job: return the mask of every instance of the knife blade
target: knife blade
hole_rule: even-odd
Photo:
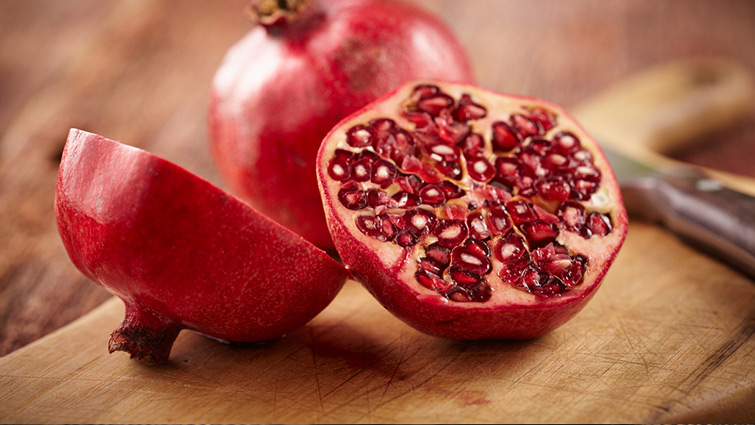
[[[608,144],[600,144],[620,183],[623,198],[630,216],[637,217],[660,223],[687,242],[739,270],[755,280],[755,197],[725,187],[722,183],[703,174],[694,167],[679,165],[669,170],[660,170],[635,160],[615,150]]]

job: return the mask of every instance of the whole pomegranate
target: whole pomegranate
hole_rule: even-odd
[[[214,79],[209,110],[210,142],[215,161],[224,180],[232,190],[261,212],[322,248],[329,250],[333,247],[324,219],[315,177],[315,161],[317,150],[324,136],[342,118],[406,81],[421,78],[440,78],[453,81],[472,82],[473,77],[466,54],[447,27],[434,16],[410,4],[396,0],[258,0],[251,3],[252,14],[260,24],[229,50]]]
[[[110,338],[109,349],[129,352],[131,357],[146,363],[166,363],[173,343],[181,329],[191,329],[216,338],[231,341],[258,341],[276,338],[305,324],[329,304],[345,282],[348,272],[325,253],[291,232],[259,214],[242,202],[185,170],[139,149],[123,145],[97,135],[74,129],[69,134],[60,165],[55,201],[55,215],[61,238],[72,261],[82,273],[124,301],[126,308],[126,318]]]
[[[528,338],[539,336],[561,325],[578,312],[593,295],[626,237],[627,216],[615,177],[598,145],[561,107],[539,99],[499,94],[469,85],[434,82],[412,82],[341,121],[325,138],[318,154],[317,174],[330,232],[345,265],[387,309],[412,326],[429,334],[453,339]]]

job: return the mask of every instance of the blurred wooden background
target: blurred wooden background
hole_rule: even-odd
[[[68,260],[53,221],[53,198],[59,158],[69,127],[82,128],[148,150],[222,186],[207,146],[206,109],[211,79],[227,48],[251,28],[244,12],[245,0],[208,1],[204,0],[3,0],[0,4],[0,357],[78,318],[109,297],[105,291],[82,276]],[[496,90],[542,97],[569,106],[634,72],[669,59],[716,55],[737,59],[755,71],[755,2],[748,0],[636,0],[628,1],[574,0],[414,0],[444,18],[468,50],[480,85]],[[755,115],[725,133],[708,137],[694,150],[672,154],[678,158],[755,176]]]

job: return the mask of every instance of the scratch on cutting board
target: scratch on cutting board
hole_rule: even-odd
[[[682,394],[677,400],[691,393],[703,380],[709,376],[729,358],[746,342],[755,334],[755,315],[751,315],[744,320],[738,332],[727,342],[723,344],[704,360],[700,367],[691,373],[680,382],[678,389]],[[664,414],[670,411],[677,402],[672,400],[664,406],[658,406],[660,410],[657,415],[649,421],[654,422]]]
[[[311,344],[311,349],[312,359],[314,371],[315,380],[317,388],[319,409],[322,413],[324,410],[323,398],[321,388],[319,377],[319,372],[317,366],[317,358],[315,350],[315,341],[314,328],[310,326]]]

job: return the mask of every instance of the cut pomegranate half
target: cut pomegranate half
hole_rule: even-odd
[[[71,260],[82,273],[123,300],[126,306],[126,318],[110,338],[109,349],[129,352],[132,358],[148,363],[166,363],[173,343],[181,329],[191,329],[218,339],[241,342],[260,341],[279,337],[305,324],[329,304],[343,285],[348,273],[342,266],[299,236],[264,217],[245,204],[206,181],[175,165],[139,149],[121,144],[97,135],[74,129],[69,134],[60,165],[55,201],[55,214],[60,235]]]
[[[409,324],[429,334],[458,339],[535,337],[558,327],[578,312],[595,292],[626,237],[627,217],[615,177],[598,145],[561,107],[540,99],[499,94],[469,85],[425,81],[406,84],[339,123],[323,141],[318,155],[318,178],[329,229],[344,263],[386,308]],[[354,132],[379,133],[374,123],[391,122],[390,132],[405,134],[417,144],[414,154],[402,156],[400,163],[384,152],[392,152],[390,145],[349,143]],[[395,167],[395,178],[389,183],[332,171],[344,168],[344,156],[362,157],[372,152]],[[358,225],[382,214],[405,218],[390,229],[402,237],[389,238],[371,227]],[[351,200],[365,196],[389,200],[377,206]]]

